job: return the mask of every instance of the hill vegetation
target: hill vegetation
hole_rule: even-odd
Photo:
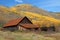
[[[42,26],[44,25],[48,27],[53,24],[53,25],[58,26],[60,26],[59,23],[60,25],[60,19],[56,16],[55,15],[55,14],[50,13],[46,11],[35,6],[33,6],[29,4],[22,4],[20,5],[19,3],[18,5],[10,7],[10,10],[18,14],[26,16],[30,18],[32,22],[37,25]],[[37,23],[38,24],[36,24],[36,23]]]
[[[59,14],[57,16],[54,16],[55,14],[54,13],[50,13],[44,10],[39,8],[35,6],[33,6],[29,4],[19,4],[15,6],[10,7],[10,8],[4,6],[0,6],[0,22],[1,22],[0,24],[1,24],[1,26],[10,20],[15,18],[22,17],[22,16],[26,16],[31,19],[30,19],[35,24],[40,26],[43,26],[43,25],[49,27],[50,25],[60,26],[60,19],[59,19],[60,17],[58,16]],[[57,16],[58,16],[58,17]],[[37,23],[37,24],[36,24]]]

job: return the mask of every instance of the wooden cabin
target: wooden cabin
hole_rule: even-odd
[[[17,30],[24,30],[28,29],[29,30],[33,30],[31,29],[37,30],[39,27],[35,25],[26,17],[22,17],[20,18],[14,19],[10,21],[5,24],[4,24],[3,28],[6,30],[14,31]]]

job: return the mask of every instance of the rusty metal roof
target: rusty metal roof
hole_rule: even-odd
[[[2,26],[5,27],[13,25],[17,25],[24,17],[20,18],[19,18],[11,20]]]
[[[33,24],[20,24],[22,27],[27,28],[38,28],[40,27]]]

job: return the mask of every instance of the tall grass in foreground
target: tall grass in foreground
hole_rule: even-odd
[[[43,36],[38,34],[32,33],[28,32],[30,33],[17,32],[4,32],[0,31],[0,40],[56,40],[54,38],[46,37]]]

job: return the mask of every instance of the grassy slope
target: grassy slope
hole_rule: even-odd
[[[60,12],[58,12],[54,14],[56,14],[56,15],[60,17]]]
[[[29,33],[31,32],[27,33],[17,32],[13,33],[15,32],[4,32],[0,31],[0,40],[55,40],[55,38],[49,37],[45,37],[41,35],[33,33]]]
[[[54,13],[55,12],[46,12],[48,11],[41,9],[43,8],[39,8],[35,6],[28,4],[18,4],[18,5],[10,7],[10,10],[14,10],[15,12],[15,10],[19,12],[22,11],[34,12],[35,13],[47,16],[51,16],[57,19],[60,19],[58,15],[57,17]]]
[[[29,4],[18,4],[18,5],[10,7],[10,10],[18,14],[26,16],[30,18],[31,18],[32,21],[35,25],[35,23],[39,23],[39,25],[43,24],[44,25],[48,25],[46,24],[51,25],[49,24],[59,25],[60,24],[60,20],[58,19],[54,19],[57,17],[54,16],[53,18],[54,13],[53,15],[50,13],[44,10],[40,9],[37,7],[33,6]]]
[[[51,12],[51,13],[53,16],[54,17],[58,19],[60,19],[60,12]]]
[[[23,15],[28,17],[31,18],[33,23],[35,23],[39,22],[40,24],[38,25],[41,25],[41,21],[43,25],[45,25],[48,23],[49,24],[54,24],[55,25],[60,24],[60,20],[54,18],[49,16],[44,16],[37,13],[31,12],[24,11],[26,12],[22,11],[19,11],[21,12],[17,12],[17,14]],[[15,12],[16,12],[16,11],[15,10]],[[46,24],[44,24],[44,23],[45,23]]]

